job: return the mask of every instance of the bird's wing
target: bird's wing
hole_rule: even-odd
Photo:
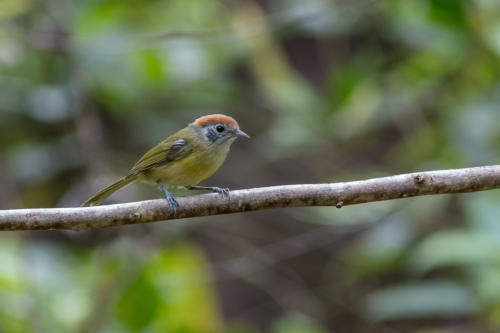
[[[187,140],[178,138],[168,138],[152,148],[141,157],[132,168],[128,174],[136,174],[145,170],[162,166],[172,161],[178,160],[190,154],[194,148],[188,144]]]

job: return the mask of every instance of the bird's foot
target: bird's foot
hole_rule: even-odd
[[[165,195],[165,198],[167,201],[171,210],[172,210],[174,216],[176,213],[177,207],[179,207],[179,203],[178,202],[175,198],[174,196],[169,193]]]
[[[230,192],[229,188],[213,187],[210,188],[211,191],[222,195],[226,197],[228,197]]]
[[[176,213],[177,207],[179,207],[179,203],[178,202],[175,198],[166,188],[160,181],[157,181],[157,183],[163,192],[164,192],[165,198],[166,199],[173,214],[174,216]]]
[[[187,189],[192,190],[206,190],[214,192],[222,195],[226,197],[228,197],[230,192],[229,188],[214,187],[204,186],[188,186]]]

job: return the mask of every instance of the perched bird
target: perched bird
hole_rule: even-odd
[[[100,204],[104,199],[123,187],[135,181],[157,184],[163,191],[171,209],[175,213],[179,203],[168,190],[165,185],[174,186],[182,186],[188,189],[203,190],[210,190],[227,196],[230,191],[226,188],[200,186],[196,185],[213,174],[223,163],[234,140],[239,136],[249,138],[247,134],[240,130],[237,121],[231,117],[220,114],[213,114],[200,117],[186,127],[171,135],[149,150],[139,159],[126,176],[106,187],[84,202],[81,206],[91,206]]]

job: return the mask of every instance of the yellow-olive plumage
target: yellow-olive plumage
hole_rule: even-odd
[[[82,204],[84,206],[98,205],[106,198],[116,191],[130,183],[137,181],[156,183],[161,186],[171,207],[175,212],[176,201],[170,194],[163,185],[192,187],[196,189],[207,189],[224,194],[227,190],[214,187],[194,187],[196,185],[213,174],[223,163],[229,151],[231,145],[238,136],[248,137],[239,127],[236,121],[230,117],[216,114],[200,117],[183,129],[171,135],[148,151],[139,159],[126,176],[101,190]]]

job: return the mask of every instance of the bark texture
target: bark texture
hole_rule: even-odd
[[[335,206],[339,208],[348,205],[434,194],[474,192],[500,188],[500,165],[473,168],[420,172],[350,182],[319,184],[287,185],[257,188],[231,191],[228,197],[213,193],[186,197],[177,198],[180,206],[175,215],[171,212],[167,203],[164,199],[90,207],[66,208],[47,208],[0,210],[0,230],[26,230],[59,229],[82,230],[151,222],[210,215],[225,214],[276,208],[308,206]]]

